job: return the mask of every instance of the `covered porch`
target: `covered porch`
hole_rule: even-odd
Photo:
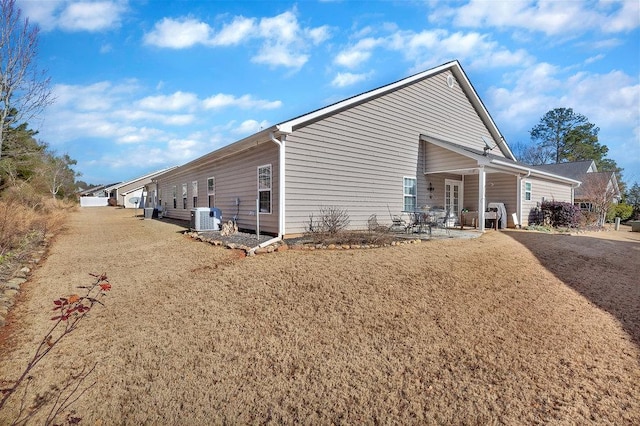
[[[476,229],[481,232],[490,227],[495,228],[515,227],[521,224],[521,205],[523,180],[527,175],[526,170],[519,170],[515,162],[489,152],[461,146],[431,137],[421,136],[421,164],[417,184],[417,212],[422,211],[427,213],[435,209],[445,211],[448,217],[448,227],[452,229]]]

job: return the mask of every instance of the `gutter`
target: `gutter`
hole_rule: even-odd
[[[526,177],[529,177],[532,173],[538,175],[546,177],[571,183],[573,185],[580,186],[581,182],[576,180],[557,175],[550,173],[533,169],[526,167],[505,162],[496,159],[492,159],[490,163],[500,166],[518,169],[528,173]]]
[[[285,146],[286,136],[282,135],[280,140],[276,139],[273,132],[269,132],[269,140],[279,146],[279,205],[278,236],[259,244],[251,249],[250,252],[255,252],[256,249],[266,247],[274,243],[282,240],[285,233],[285,191],[286,187],[285,170],[286,170],[285,163]]]

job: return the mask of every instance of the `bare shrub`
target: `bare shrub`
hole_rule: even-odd
[[[308,222],[306,226],[307,233],[312,234],[321,234],[334,236],[348,227],[350,222],[350,218],[347,210],[336,206],[321,206],[317,216],[314,216],[314,213],[310,213]]]
[[[54,204],[53,200],[47,198],[36,203],[29,203],[23,204],[24,200],[18,200],[5,192],[0,200],[0,264],[4,260],[4,256],[11,252],[14,256],[19,256],[21,252],[26,251],[32,246],[42,241],[45,235],[50,232],[55,233],[62,228],[66,220],[69,210],[77,208],[75,204],[65,203]]]

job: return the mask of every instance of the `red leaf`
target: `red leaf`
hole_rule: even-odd
[[[53,303],[56,305],[60,306],[61,304],[62,306],[62,301],[60,300],[55,300]]]
[[[55,316],[50,319],[52,320],[58,320],[62,318],[62,316]]]

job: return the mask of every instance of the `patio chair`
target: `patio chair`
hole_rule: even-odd
[[[392,223],[389,228],[389,230],[394,231],[402,230],[406,231],[407,227],[408,226],[406,221],[401,217],[396,215],[394,215],[390,218],[392,219]]]
[[[446,232],[447,236],[450,236],[450,230],[448,225],[450,217],[450,210],[446,209],[445,211],[437,214],[433,216],[429,224],[429,230],[430,236],[433,228],[442,229]]]

